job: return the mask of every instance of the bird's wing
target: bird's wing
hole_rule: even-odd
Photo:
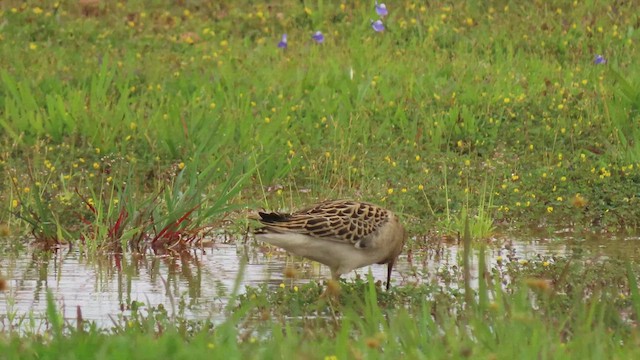
[[[310,236],[315,238],[347,242],[355,245],[360,248],[365,248],[368,244],[368,240],[389,218],[388,211],[372,204],[350,201],[327,201],[290,214],[260,212],[260,221],[264,226],[259,232],[280,233],[296,233]]]

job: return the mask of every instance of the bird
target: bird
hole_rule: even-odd
[[[386,289],[389,289],[392,270],[397,258],[402,251],[407,238],[407,232],[396,214],[391,211],[370,203],[348,200],[327,200],[292,213],[266,212],[259,211],[257,220],[264,226],[253,230],[256,239],[284,249],[290,253],[316,261],[329,267],[333,280],[339,280],[340,276],[359,268],[373,264],[387,264],[387,278]]]

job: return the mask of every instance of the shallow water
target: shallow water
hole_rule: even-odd
[[[162,305],[172,313],[184,299],[184,316],[193,319],[208,318],[222,320],[222,309],[235,282],[241,272],[241,259],[246,259],[247,264],[240,282],[240,292],[247,285],[255,286],[266,283],[276,287],[285,281],[288,285],[300,284],[313,279],[327,279],[330,275],[328,268],[309,261],[302,261],[286,256],[284,252],[255,245],[216,243],[210,247],[194,250],[180,257],[158,256],[133,257],[105,256],[94,259],[88,258],[77,251],[64,248],[53,252],[44,252],[27,247],[18,251],[0,250],[0,276],[7,280],[8,289],[0,294],[0,331],[6,330],[25,318],[43,319],[46,308],[46,294],[49,289],[66,319],[75,319],[78,305],[84,319],[94,321],[101,327],[110,327],[118,316],[129,315],[128,305],[135,301],[154,306]],[[565,234],[551,236],[534,236],[522,241],[505,237],[486,249],[489,264],[495,264],[498,256],[514,260],[553,256],[571,256],[575,258],[600,258],[624,256],[638,257],[640,237],[577,237]],[[461,246],[429,240],[430,244],[425,251],[413,250],[409,256],[405,251],[394,268],[392,285],[400,284],[430,282],[429,275],[444,268],[461,265]],[[343,277],[366,276],[370,268],[375,279],[385,281],[387,266],[375,265],[351,273]],[[288,266],[296,266],[297,275],[296,279],[283,279],[283,271]],[[0,239],[0,243],[7,243],[9,239]]]

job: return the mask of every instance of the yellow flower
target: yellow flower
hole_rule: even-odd
[[[389,195],[393,194],[394,190],[393,188],[388,188],[387,192]]]
[[[180,162],[178,165],[178,167],[180,170],[184,169],[185,165],[184,162]]]
[[[282,283],[278,286],[283,289],[285,288],[285,284],[283,283]]]
[[[93,163],[93,168],[96,169],[96,170],[100,168],[100,164],[96,162]]]
[[[552,213],[554,209],[553,207],[549,206],[548,208],[547,206],[547,211],[548,213]]]
[[[17,208],[19,204],[19,201],[17,199],[13,199],[12,202],[12,208]]]
[[[419,185],[418,186],[418,190],[423,191],[424,190],[424,186],[421,184]]]
[[[575,195],[571,202],[573,206],[578,207],[576,208],[581,208],[585,207],[588,203],[588,201],[578,193],[578,194]]]
[[[550,265],[549,261],[545,261],[542,263],[543,267],[548,267]]]
[[[29,45],[29,49],[32,50],[36,50],[37,48],[37,44],[33,42],[32,41]]]

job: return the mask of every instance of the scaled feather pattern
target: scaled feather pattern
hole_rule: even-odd
[[[338,278],[342,274],[357,268],[375,263],[388,264],[388,282],[392,267],[406,240],[406,232],[396,216],[390,211],[369,203],[346,200],[333,200],[323,202],[293,213],[259,212],[259,220],[263,227],[256,230],[255,234],[258,239],[282,248],[294,254],[312,259],[330,267],[334,278]]]

